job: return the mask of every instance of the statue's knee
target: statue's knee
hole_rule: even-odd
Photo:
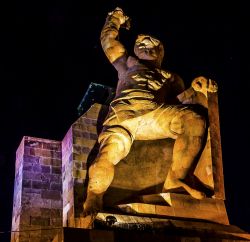
[[[206,118],[201,115],[195,112],[192,112],[188,114],[186,118],[185,116],[185,130],[193,136],[200,136],[204,134],[206,127]]]
[[[120,159],[124,158],[129,152],[133,141],[133,139],[128,131],[123,128],[119,126],[114,126],[116,127],[111,127],[107,129],[103,132],[101,134],[99,137],[100,149],[100,153],[105,153],[107,157],[108,156],[112,157],[112,163],[115,164],[120,161]]]
[[[90,166],[89,171],[89,182],[88,189],[93,192],[97,194],[103,193],[108,188],[111,183],[113,179],[114,173],[114,166],[108,163],[98,162]]]

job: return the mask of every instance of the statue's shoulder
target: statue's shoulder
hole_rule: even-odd
[[[133,56],[129,56],[127,59],[127,67],[129,68],[139,63],[139,62],[138,58],[137,58]]]

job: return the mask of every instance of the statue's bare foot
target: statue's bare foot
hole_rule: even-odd
[[[192,188],[188,185],[182,181],[178,179],[168,179],[164,185],[163,192],[166,192],[175,189],[183,187],[193,198],[198,199],[202,199],[206,197],[205,193],[202,192],[198,190]]]
[[[102,202],[103,197],[103,194],[96,194],[92,192],[88,192],[87,197],[83,205],[83,216],[85,217],[89,215],[94,215],[98,213],[98,212],[102,210],[103,200]]]

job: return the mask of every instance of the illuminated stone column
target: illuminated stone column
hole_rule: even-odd
[[[94,159],[98,151],[97,137],[99,132],[98,128],[99,128],[105,116],[103,112],[105,113],[105,106],[96,103],[90,107],[88,111],[83,114],[77,121],[73,123],[62,141],[62,165],[63,187],[63,226],[70,227],[82,227],[80,220],[82,209],[84,195],[86,191],[87,179],[87,170],[88,166]]]
[[[61,142],[52,140],[24,136],[16,153],[16,165],[15,178],[14,197],[12,221],[12,231],[21,231],[19,232],[13,232],[11,238],[11,242],[18,241],[22,242],[35,241],[49,241],[54,238],[55,234],[59,231],[55,228],[62,227],[62,193],[61,170]]]

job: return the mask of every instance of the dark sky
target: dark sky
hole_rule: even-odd
[[[1,84],[0,103],[1,107],[0,128],[0,231],[6,231],[11,229],[11,222],[15,156],[15,152],[23,136],[30,136],[61,140],[70,126],[77,118],[77,108],[90,83],[94,82],[115,87],[117,78],[116,72],[106,58],[100,46],[99,35],[107,14],[117,6],[122,7],[126,13],[132,20],[130,32],[122,29],[120,39],[131,54],[134,39],[137,33],[150,33],[161,39],[165,46],[165,57],[163,67],[179,74],[184,80],[188,88],[194,77],[201,75],[214,79],[219,84],[219,101],[226,196],[226,204],[230,222],[250,232],[250,224],[249,167],[249,123],[248,112],[249,97],[247,93],[249,89],[249,62],[246,55],[248,49],[247,32],[247,7],[242,5],[243,1],[219,3],[208,1],[151,1],[151,5],[145,1],[118,1],[96,0],[88,1],[89,6],[85,5],[87,1],[78,1],[63,0],[59,1],[18,1],[14,4],[9,2],[7,7],[1,7],[0,52],[0,78]]]

